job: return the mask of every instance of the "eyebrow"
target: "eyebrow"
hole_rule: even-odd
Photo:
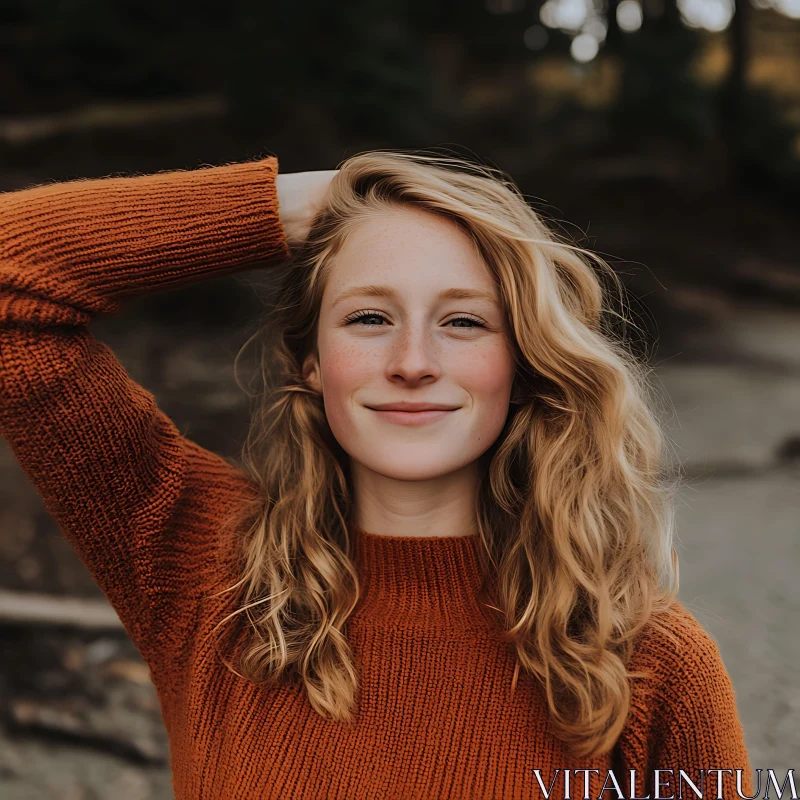
[[[363,297],[374,297],[391,299],[396,298],[397,293],[393,287],[385,285],[366,285],[353,287],[343,292],[334,302],[334,306],[349,298],[356,296]],[[463,288],[448,288],[439,293],[439,298],[446,300],[458,300],[481,299],[497,304],[496,298],[490,293],[485,291]]]

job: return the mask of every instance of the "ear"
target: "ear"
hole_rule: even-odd
[[[315,354],[309,354],[304,361],[302,372],[303,378],[306,384],[314,391],[321,395],[322,393],[322,384],[318,361]]]

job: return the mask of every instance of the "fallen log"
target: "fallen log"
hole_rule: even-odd
[[[0,624],[14,624],[71,627],[87,630],[124,630],[122,624],[113,608],[107,601],[84,598],[76,598],[6,590],[0,590]]]
[[[9,709],[9,725],[14,733],[46,737],[120,756],[137,763],[158,765],[168,763],[168,746],[163,729],[155,716],[139,716],[133,719],[113,707],[95,707],[81,698],[72,697],[61,699],[12,698]]]

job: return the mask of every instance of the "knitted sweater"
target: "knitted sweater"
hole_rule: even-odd
[[[252,488],[240,469],[181,434],[147,391],[131,379],[110,349],[88,331],[94,316],[115,312],[126,298],[287,259],[289,251],[278,213],[275,156],[254,161],[193,170],[48,184],[0,195],[0,430],[25,473],[115,609],[151,671],[170,742],[174,789],[177,800],[204,798],[542,798],[553,784],[552,798],[583,797],[586,777],[591,797],[619,798],[609,773],[628,797],[631,769],[638,797],[653,792],[655,768],[675,770],[661,776],[660,797],[676,794],[680,768],[697,783],[702,769],[743,769],[742,790],[752,795],[750,770],[732,685],[714,641],[680,604],[672,624],[675,641],[648,626],[641,634],[631,668],[651,670],[652,678],[632,682],[633,699],[624,731],[613,751],[597,758],[575,759],[553,733],[542,688],[523,671],[512,694],[515,651],[499,639],[497,622],[475,598],[480,581],[478,537],[392,537],[357,529],[354,561],[364,588],[347,630],[359,676],[360,694],[354,723],[328,721],[312,710],[301,684],[266,689],[238,677],[220,662],[209,636],[225,601],[210,594],[234,583],[233,544],[218,533],[221,519]],[[733,776],[723,772],[726,796],[735,796]]]

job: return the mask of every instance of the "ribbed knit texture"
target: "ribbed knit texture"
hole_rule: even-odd
[[[232,543],[220,535],[220,521],[252,487],[237,468],[183,436],[155,404],[153,394],[133,382],[109,348],[87,329],[94,316],[114,312],[126,298],[286,259],[289,252],[278,214],[275,157],[195,170],[52,184],[0,195],[0,431],[67,538],[108,597],[151,670],[170,739],[175,792],[177,800],[204,798],[541,798],[534,769],[548,787],[556,769],[591,769],[590,795],[597,798],[608,769],[623,780],[635,768],[639,795],[652,791],[652,769],[745,769],[744,792],[752,793],[750,771],[732,685],[714,641],[681,605],[672,624],[677,643],[647,627],[640,638],[632,668],[652,671],[650,679],[633,681],[633,702],[623,735],[612,753],[592,760],[571,757],[551,729],[543,690],[523,672],[512,695],[515,650],[499,640],[498,615],[479,603],[479,537],[391,537],[356,529],[355,561],[364,589],[347,627],[361,686],[356,721],[349,725],[325,720],[313,711],[301,686],[266,689],[240,679],[219,662],[209,635],[222,607],[210,594],[234,582]],[[583,797],[583,775],[572,776],[572,797]],[[563,778],[558,776],[552,798],[564,797]],[[734,783],[726,777],[725,796],[734,796]]]

